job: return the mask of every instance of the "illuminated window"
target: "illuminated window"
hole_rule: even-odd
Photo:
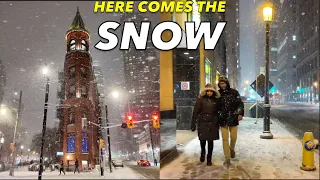
[[[83,132],[82,135],[82,152],[84,153],[88,153],[88,137],[87,133]]]
[[[75,138],[68,138],[67,145],[67,152],[70,153],[74,153],[75,151]]]
[[[76,48],[75,44],[76,44],[75,40],[73,38],[70,42],[70,50],[75,50]]]
[[[293,38],[293,41],[296,41],[296,36],[294,34],[292,38]]]
[[[82,138],[82,152],[84,153],[88,153],[88,138]]]
[[[81,42],[81,50],[86,51],[86,42],[87,41],[83,40]]]

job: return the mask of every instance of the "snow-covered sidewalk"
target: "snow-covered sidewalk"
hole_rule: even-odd
[[[161,179],[291,179],[295,178],[300,179],[319,179],[319,155],[315,152],[315,164],[317,171],[309,172],[299,170],[302,163],[302,143],[274,120],[271,126],[271,131],[274,135],[274,139],[268,140],[260,139],[263,129],[263,120],[259,119],[258,123],[254,125],[255,119],[251,118],[244,118],[239,125],[238,140],[236,146],[236,158],[232,160],[232,166],[228,169],[223,166],[224,158],[222,146],[221,135],[219,140],[214,142],[213,162],[213,166],[206,166],[206,163],[199,163],[200,147],[198,138],[194,139],[183,147],[183,153],[169,164],[163,167],[160,172]]]
[[[131,169],[127,167],[123,167],[125,168],[121,168],[113,169],[112,173],[109,172],[108,169],[104,171],[104,177],[100,177],[100,171],[96,170],[93,170],[93,172],[82,172],[80,173],[66,172],[66,175],[63,175],[63,172],[59,177],[59,171],[45,171],[43,174],[42,179],[145,179],[147,178],[137,173]],[[38,172],[33,172],[27,171],[26,167],[25,169],[16,169],[14,173],[15,177],[9,176],[9,171],[4,172],[0,172],[0,179],[37,179],[38,177]]]

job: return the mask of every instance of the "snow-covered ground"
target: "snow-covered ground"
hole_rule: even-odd
[[[319,155],[315,152],[315,164],[317,171],[309,172],[299,170],[302,163],[302,142],[296,138],[276,122],[271,123],[271,131],[274,135],[274,139],[268,140],[260,139],[263,129],[263,120],[259,119],[258,123],[254,125],[255,119],[251,118],[244,118],[239,125],[238,139],[236,147],[236,158],[231,161],[232,165],[228,170],[224,165],[223,167],[224,158],[221,139],[214,142],[213,162],[213,166],[206,166],[206,163],[199,163],[200,147],[198,138],[194,139],[183,147],[183,153],[169,164],[161,168],[160,175],[161,179],[247,179],[291,179],[295,178],[300,179],[319,179]]]
[[[51,172],[46,170],[43,174],[42,179],[145,179],[147,178],[143,176],[139,174],[138,174],[129,168],[127,167],[123,167],[125,168],[117,168],[115,171],[114,168],[111,174],[108,170],[104,170],[104,177],[100,177],[100,171],[95,170],[92,172],[81,172],[80,174],[71,172],[66,172],[66,175],[63,175],[63,172],[59,177],[59,171],[55,171]],[[37,179],[38,177],[38,172],[31,172],[27,171],[27,168],[22,168],[24,169],[19,169],[15,170],[14,177],[9,176],[9,171],[4,172],[0,172],[0,179]]]

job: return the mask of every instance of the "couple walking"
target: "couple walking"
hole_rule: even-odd
[[[219,79],[218,85],[220,89],[219,91],[214,88],[212,84],[207,84],[204,90],[200,94],[194,108],[191,126],[191,130],[194,131],[197,129],[200,142],[201,150],[200,162],[205,162],[206,150],[206,144],[208,141],[207,163],[208,167],[212,165],[212,153],[214,144],[213,141],[219,139],[219,130],[221,126],[221,130],[225,160],[224,164],[228,167],[230,166],[230,158],[235,158],[235,146],[237,138],[237,132],[239,123],[242,119],[244,114],[244,105],[237,90],[231,88],[227,78],[224,76],[220,76]],[[229,145],[229,133],[231,141]]]

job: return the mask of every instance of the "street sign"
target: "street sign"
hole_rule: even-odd
[[[262,97],[264,97],[265,93],[265,76],[262,74],[260,74],[257,78],[250,86]],[[274,86],[269,80],[269,90]]]
[[[190,82],[181,82],[181,90],[190,90]]]

